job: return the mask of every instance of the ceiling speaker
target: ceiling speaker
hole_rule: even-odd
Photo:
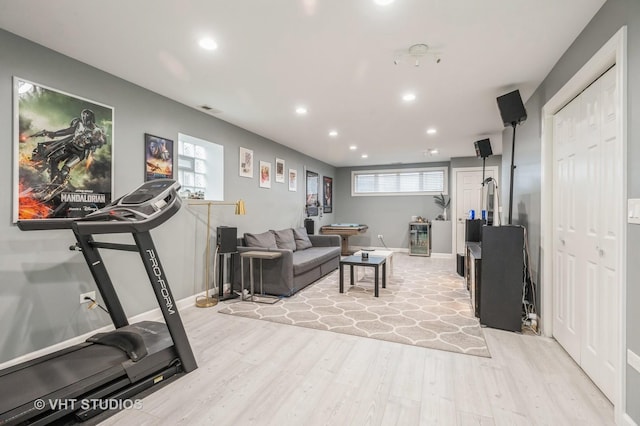
[[[490,139],[485,139],[474,142],[474,145],[477,157],[485,158],[491,155],[492,155],[492,150],[491,146]]]
[[[519,90],[515,90],[515,91],[508,93],[497,98],[497,101],[501,116],[505,127],[512,126],[519,124],[525,121],[527,117],[527,114],[520,95]]]

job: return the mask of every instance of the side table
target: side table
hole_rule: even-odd
[[[259,251],[248,251],[240,253],[241,261],[241,286],[242,300],[249,300],[253,302],[274,304],[280,299],[275,296],[264,295],[263,290],[263,278],[262,274],[263,268],[262,269],[264,259],[271,260],[281,257],[281,252]],[[259,265],[260,275],[260,293],[259,298],[255,296],[253,259],[259,259],[260,261]],[[244,259],[249,258],[250,284],[250,297],[245,297],[244,292]]]

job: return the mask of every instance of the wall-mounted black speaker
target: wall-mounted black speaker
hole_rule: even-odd
[[[519,124],[525,121],[527,117],[527,114],[520,95],[519,90],[515,90],[515,91],[508,93],[497,98],[497,101],[501,116],[505,127],[512,126],[515,124]]]
[[[486,158],[491,155],[492,155],[492,150],[491,146],[490,139],[485,139],[474,142],[474,143],[475,150],[477,157]]]
[[[218,250],[220,254],[225,253],[233,253],[237,252],[237,227],[224,227],[222,226],[217,228],[217,232],[216,243],[219,248]]]

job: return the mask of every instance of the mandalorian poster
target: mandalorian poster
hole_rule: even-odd
[[[18,78],[14,76],[14,106],[15,110],[14,139],[14,220],[75,218],[84,216],[106,205],[111,201],[113,188],[112,165],[114,111],[111,107],[71,95]]]

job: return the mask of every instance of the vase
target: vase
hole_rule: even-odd
[[[443,215],[445,222],[447,219],[447,210],[445,207],[443,210]]]

